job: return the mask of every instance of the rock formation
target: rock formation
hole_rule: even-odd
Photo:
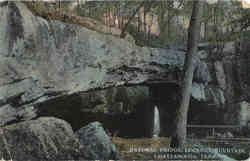
[[[35,120],[26,121],[1,128],[0,131],[1,135],[0,140],[0,146],[1,144],[0,153],[1,157],[8,159],[12,159],[18,161],[22,161],[24,160],[29,161],[52,160],[68,160],[91,159],[89,160],[98,159],[119,159],[119,153],[109,139],[109,138],[103,129],[100,123],[93,123],[83,128],[75,134],[69,124],[63,120],[51,117],[42,117]]]
[[[91,160],[103,158],[101,159],[118,159],[120,158],[119,153],[115,147],[112,143],[109,137],[104,130],[102,126],[99,122],[94,122],[90,124],[89,125],[82,128],[77,131],[76,134],[78,136],[80,143],[83,147],[82,148],[82,155],[87,159],[91,159]]]
[[[0,45],[0,107],[1,125],[20,120],[27,120],[38,116],[39,104],[58,98],[62,98],[88,91],[104,89],[109,87],[135,85],[149,84],[154,81],[161,81],[178,83],[179,75],[183,65],[185,53],[180,51],[139,47],[125,40],[108,35],[100,34],[77,25],[67,24],[57,21],[49,21],[33,15],[31,11],[21,2],[2,2],[0,8]],[[206,84],[210,78],[206,64],[202,62],[197,58],[195,61],[196,67],[195,82],[202,84]]]
[[[79,135],[81,130],[77,134],[80,139],[74,136],[71,128],[65,121],[49,118],[36,119],[41,116],[53,116],[66,120],[77,130],[94,119],[107,120],[115,124],[115,128],[126,127],[122,122],[117,121],[118,119],[130,120],[131,127],[147,129],[142,123],[150,124],[149,117],[150,112],[148,101],[152,101],[159,109],[160,121],[166,123],[161,128],[162,135],[169,135],[171,128],[171,112],[177,107],[179,86],[185,55],[185,51],[144,47],[137,46],[132,42],[110,35],[92,31],[76,24],[70,24],[54,20],[47,20],[34,14],[21,2],[6,2],[0,2],[0,111],[0,126],[4,126],[5,131],[9,134],[6,139],[10,144],[9,151],[17,151],[13,158],[24,156],[19,160],[34,160],[38,158],[52,159],[66,155],[75,158],[82,158],[98,159],[98,156],[105,157],[99,159],[106,159],[115,151],[112,146],[107,146],[108,153],[103,154],[89,149],[91,155],[81,156],[76,156],[81,149],[80,143],[82,139]],[[219,123],[236,124],[243,121],[241,117],[247,118],[240,112],[235,112],[237,101],[242,93],[242,89],[250,89],[246,74],[249,70],[249,63],[245,65],[233,60],[231,56],[231,45],[223,51],[230,54],[227,57],[212,62],[208,52],[203,49],[195,60],[196,65],[192,91],[192,100],[190,110],[191,122],[221,124]],[[26,139],[30,138],[35,144],[35,153],[29,159],[24,153],[33,152],[28,143],[27,149],[17,148],[26,144],[20,140],[20,136]],[[99,143],[99,134],[103,134],[103,129],[100,130],[99,125],[93,124],[89,128],[95,127],[93,136]],[[209,111],[216,115],[216,119],[207,118]],[[135,123],[139,115],[144,117],[142,122]],[[238,120],[231,119],[236,113]],[[137,113],[128,118],[126,114]],[[1,139],[0,144],[5,145],[5,141]],[[237,108],[244,113],[246,109]],[[250,58],[246,53],[243,58]],[[93,119],[90,113],[96,114]],[[118,129],[122,131],[129,131],[126,129]],[[105,119],[107,114],[109,119]],[[46,138],[50,142],[45,142]],[[58,145],[59,140],[62,144]],[[14,147],[15,143],[19,146]],[[51,125],[47,126],[49,121]]]

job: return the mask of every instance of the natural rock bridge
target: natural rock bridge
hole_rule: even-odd
[[[144,117],[143,123],[151,126],[153,107],[159,107],[156,113],[157,118],[155,122],[164,122],[164,126],[157,126],[156,133],[161,135],[161,131],[166,132],[171,131],[171,112],[176,106],[180,80],[186,52],[169,49],[161,49],[136,46],[133,42],[110,35],[104,34],[89,30],[79,25],[47,20],[35,15],[21,2],[0,2],[0,126],[26,120],[34,119],[40,116],[56,116],[69,122],[71,126],[61,120],[53,118],[42,118],[21,123],[17,127],[5,126],[14,135],[7,135],[8,140],[17,139],[21,144],[20,148],[13,146],[16,157],[23,156],[30,158],[23,147],[26,143],[22,136],[15,132],[16,128],[20,131],[24,131],[31,134],[36,133],[38,138],[47,142],[49,138],[54,138],[56,143],[61,142],[57,148],[52,140],[52,145],[56,152],[65,149],[64,145],[69,146],[69,150],[78,149],[78,142],[76,149],[70,144],[63,142],[76,137],[71,128],[77,129],[78,121],[83,118],[93,122],[89,110],[95,111],[96,117],[100,118],[98,109],[105,114],[107,106],[113,103],[115,111],[110,111],[109,116],[114,112],[118,119],[114,120],[110,117],[106,120],[116,127],[129,127],[125,131],[134,131],[133,125],[138,132],[143,125],[140,121],[138,125],[134,120],[122,125],[116,120],[125,119],[119,115],[121,104],[103,99],[102,97],[118,95],[125,91],[131,95],[126,100],[135,100],[140,102],[136,117]],[[218,104],[225,104],[224,89],[228,88],[222,62],[218,61],[212,65],[214,73],[210,75],[207,63],[198,57],[194,60],[195,70],[192,92],[193,99],[199,100],[196,106],[198,110],[193,116],[202,111],[209,118],[212,114],[206,114],[207,103],[201,108],[200,100],[211,100]],[[26,139],[32,139],[36,145],[40,147],[36,139],[27,134]],[[40,153],[40,149],[30,144],[33,150]],[[146,103],[145,92],[152,101]],[[75,152],[70,153],[62,151],[61,154],[75,155]],[[41,157],[48,154],[41,150]],[[90,105],[94,105],[93,109],[85,108]],[[212,79],[216,85],[208,84]],[[36,128],[33,133],[28,130]],[[151,108],[145,108],[148,103]],[[87,149],[83,148],[83,154]],[[64,139],[60,139],[59,134]],[[16,135],[20,137],[11,137]]]
[[[148,85],[162,83],[171,83],[178,84],[180,80],[180,75],[184,62],[185,52],[168,49],[160,49],[143,47],[139,47],[132,43],[122,39],[117,38],[111,35],[106,35],[95,32],[74,24],[66,24],[59,21],[49,21],[34,15],[22,2],[3,2],[0,6],[0,101],[0,125],[4,125],[12,121],[19,120],[25,120],[37,117],[37,105],[56,98],[65,98],[85,92],[119,86],[144,85]],[[210,77],[206,63],[202,62],[199,58],[196,58],[194,63],[196,63],[194,81],[196,86],[205,85],[210,81]]]

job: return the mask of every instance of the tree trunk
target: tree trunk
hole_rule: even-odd
[[[138,32],[142,31],[141,30],[141,15],[139,10],[138,15],[138,20],[137,18],[138,24]]]
[[[148,27],[147,39],[147,43],[149,46],[151,39],[150,41],[151,32],[153,24],[153,22],[154,18],[153,20],[154,16],[155,15],[151,14],[151,18],[150,23]]]
[[[188,50],[186,55],[184,67],[183,80],[181,90],[180,106],[176,110],[176,117],[174,121],[174,130],[171,142],[171,147],[183,147],[185,143],[186,139],[186,133],[187,117],[190,100],[191,95],[192,83],[195,65],[193,61],[197,54],[197,47],[199,39],[200,33],[200,28],[201,4],[202,2],[198,0],[194,0],[196,1],[193,1],[193,8],[192,15],[190,21],[190,25],[188,31]]]

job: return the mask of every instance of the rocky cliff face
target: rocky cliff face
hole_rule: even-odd
[[[59,97],[63,98],[83,92],[117,86],[145,84],[155,81],[163,80],[167,82],[174,82],[178,83],[179,78],[179,74],[182,69],[185,53],[180,51],[137,47],[137,46],[125,40],[114,37],[110,35],[105,35],[89,30],[77,25],[67,24],[57,21],[49,21],[33,15],[23,3],[13,2],[2,2],[0,8],[1,21],[0,24],[0,76],[0,93],[1,117],[1,125],[15,121],[33,118],[37,116],[37,105]],[[209,80],[206,64],[197,59],[195,60],[196,68],[195,80],[200,84],[207,83]]]

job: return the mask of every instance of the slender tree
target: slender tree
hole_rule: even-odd
[[[190,23],[188,31],[188,50],[186,55],[185,60],[183,75],[183,80],[181,88],[181,95],[179,108],[176,109],[176,116],[174,122],[174,131],[171,142],[171,147],[183,147],[185,143],[186,139],[186,135],[187,117],[190,100],[192,86],[192,82],[194,73],[195,66],[194,59],[196,57],[197,53],[197,48],[200,35],[200,24],[202,1],[198,0],[194,0],[193,3],[192,15],[190,21]]]

